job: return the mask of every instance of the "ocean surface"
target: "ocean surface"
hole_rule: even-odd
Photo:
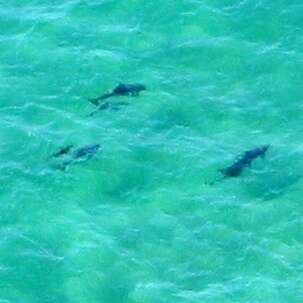
[[[0,7],[0,303],[296,303],[303,303],[303,101],[303,0],[151,0],[2,0]],[[108,108],[89,116],[97,108],[87,100],[110,91],[120,83],[142,83],[148,88],[137,96],[121,96],[108,99],[109,103],[124,102],[129,104],[118,109]],[[233,164],[243,152],[270,143],[264,159],[258,158],[238,177],[211,183],[221,178],[218,170]],[[73,160],[63,171],[62,164],[73,156],[51,157],[61,148],[71,144],[77,149],[90,144],[100,144],[100,150],[90,157]]]

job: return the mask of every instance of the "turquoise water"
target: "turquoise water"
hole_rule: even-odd
[[[303,206],[302,202],[303,186],[302,104],[303,88],[303,1],[235,0],[140,1],[136,0],[69,0],[63,1],[11,0],[0,3],[0,180],[0,302],[112,303],[208,303],[303,302]],[[110,90],[120,82],[145,84],[149,88],[138,97],[121,97],[116,100],[130,103],[118,111],[105,110],[92,117],[87,116],[96,108],[86,100]],[[207,183],[219,177],[217,169],[228,166],[244,151],[264,144],[271,145],[264,161],[258,158],[239,178],[225,180],[211,186]],[[64,172],[56,168],[61,159],[51,160],[50,155],[69,143],[79,147],[93,143],[101,144],[102,150],[89,160],[71,164]]]

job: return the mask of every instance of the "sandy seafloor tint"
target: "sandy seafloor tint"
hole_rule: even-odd
[[[8,0],[0,3],[0,303],[290,303],[303,303],[303,145],[302,141],[303,127],[303,4],[301,0],[165,0],[59,0]],[[126,97],[111,100],[129,102],[129,106],[117,111],[104,111],[90,118],[86,117],[95,108],[86,100],[111,89],[120,82],[145,84],[149,89],[138,98]],[[241,152],[263,144],[271,145],[265,160],[259,159],[240,177],[210,186],[206,183],[219,176],[217,169],[230,165]],[[90,160],[70,165],[64,173],[56,168],[58,161],[50,161],[49,156],[63,146],[73,144],[78,147],[93,143],[101,144],[102,150]]]

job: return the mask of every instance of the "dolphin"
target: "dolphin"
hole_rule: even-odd
[[[95,155],[97,153],[101,146],[98,144],[89,144],[76,149],[75,149],[71,155],[71,158],[63,162],[59,167],[61,170],[65,170],[67,166],[76,161],[85,160],[89,159]]]
[[[251,166],[252,161],[259,157],[265,158],[265,154],[269,147],[269,145],[263,145],[265,146],[258,147],[254,149],[243,152],[245,153],[236,162],[226,168],[220,169],[219,170],[224,176],[229,177],[236,177],[242,174],[243,170],[247,167]]]
[[[111,92],[107,93],[95,98],[92,98],[88,99],[91,103],[97,106],[99,105],[99,101],[104,100],[113,96],[128,96],[126,95],[138,96],[141,91],[146,90],[146,88],[143,84],[139,84],[135,83],[136,84],[120,84],[114,88]]]
[[[99,144],[90,144],[79,148],[74,151],[72,157],[74,160],[84,158],[89,158],[93,156],[99,150],[100,146]]]
[[[231,165],[227,167],[222,169],[218,169],[218,170],[223,176],[207,184],[211,185],[230,177],[237,177],[241,175],[245,169],[245,168],[250,167],[252,162],[259,157],[264,158],[267,151],[269,147],[269,145],[264,145],[244,152],[237,161],[236,161]]]
[[[100,111],[105,110],[112,110],[116,111],[120,109],[121,107],[129,105],[129,103],[125,102],[116,102],[112,103],[108,102],[105,102],[100,105],[99,106],[95,111],[91,112],[88,116],[90,117],[94,115]]]

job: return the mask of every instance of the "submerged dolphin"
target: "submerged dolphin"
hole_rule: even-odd
[[[100,145],[98,144],[90,144],[79,148],[75,149],[71,155],[71,158],[63,162],[59,167],[60,169],[65,170],[66,167],[70,164],[76,161],[85,160],[89,159],[97,153],[100,147]]]
[[[102,100],[106,99],[113,96],[124,96],[128,95],[137,96],[141,91],[146,90],[146,87],[142,84],[119,84],[112,92],[104,94],[96,98],[87,99],[90,101],[90,102],[97,106],[99,105],[99,101]]]
[[[246,167],[250,167],[253,160],[259,157],[260,157],[264,158],[265,154],[269,147],[269,145],[265,145],[251,150],[246,151],[236,162],[226,168],[220,169],[219,170],[224,176],[229,177],[236,177],[240,175]]]
[[[72,156],[74,160],[84,158],[89,158],[93,156],[99,150],[100,146],[99,144],[90,144],[77,149],[74,151]]]
[[[90,117],[94,115],[98,112],[104,110],[113,110],[117,111],[118,110],[123,106],[126,106],[130,103],[124,102],[112,102],[114,103],[107,102],[103,102],[98,108],[98,109],[92,112],[88,115]]]
[[[269,147],[269,145],[264,145],[251,150],[245,151],[239,159],[231,165],[225,168],[219,170],[223,176],[221,178],[217,179],[216,180],[209,183],[208,184],[212,185],[217,182],[229,177],[236,177],[241,175],[245,168],[250,167],[252,162],[259,157],[260,157],[264,158],[267,151]]]

